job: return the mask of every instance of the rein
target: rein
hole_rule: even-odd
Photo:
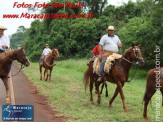
[[[24,67],[21,63],[20,67],[21,65],[21,68],[19,68],[19,71],[13,75],[10,76],[13,77],[17,76]],[[8,78],[10,78],[9,75]]]
[[[54,61],[52,65],[48,64],[46,60],[48,59],[46,57],[45,60],[44,59],[46,66],[47,64],[50,68],[51,67],[55,66],[55,64]],[[54,58],[56,57],[51,54],[50,56],[54,57]]]
[[[132,64],[133,62],[130,61],[123,57],[124,60]]]
[[[130,80],[127,81],[130,82],[131,82],[135,75],[137,71],[138,67],[137,65],[138,65],[137,61],[135,64],[131,61],[130,61],[127,59],[123,57],[123,61],[124,60],[132,64],[136,65],[136,69],[133,74]],[[136,56],[138,55],[136,55],[135,50],[141,50],[137,48],[133,48],[134,54],[136,59],[144,59]],[[121,53],[122,53],[122,52],[121,51]]]
[[[130,82],[131,82],[135,75],[138,68],[137,64],[136,66],[136,69],[133,74],[130,80],[127,81]]]

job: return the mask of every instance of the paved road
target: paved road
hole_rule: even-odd
[[[6,104],[5,103],[5,88],[2,80],[0,78],[0,122],[2,122],[2,105]]]
[[[61,122],[66,118],[64,117],[55,117],[55,116],[57,113],[58,112],[53,109],[53,110],[48,106],[46,102],[46,98],[43,96],[39,95],[35,87],[30,83],[29,84],[27,77],[23,74],[25,73],[21,72],[19,74],[13,77],[12,77],[14,93],[15,100],[15,104],[18,105],[33,105],[34,107],[34,120],[33,122]],[[0,106],[2,107],[3,104],[5,104],[5,89],[2,81],[0,79]],[[16,64],[14,64],[11,71],[13,76],[15,74],[19,71],[19,69]],[[1,113],[2,109],[0,107],[0,122],[2,121],[2,117]],[[22,122],[21,121],[18,121],[18,122]],[[22,121],[23,122],[25,122],[26,121]],[[33,121],[29,121],[31,122]]]

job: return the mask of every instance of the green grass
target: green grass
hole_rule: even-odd
[[[126,83],[123,89],[126,100],[126,104],[130,112],[125,113],[122,107],[122,103],[119,94],[113,103],[113,108],[109,109],[108,106],[108,102],[111,98],[115,90],[116,86],[115,84],[108,83],[109,98],[105,98],[105,89],[103,92],[100,106],[95,103],[95,105],[91,105],[89,99],[90,99],[89,88],[85,94],[84,87],[82,80],[84,71],[87,67],[88,60],[84,59],[77,60],[69,59],[71,60],[57,61],[52,73],[52,78],[53,82],[51,83],[44,81],[40,81],[39,78],[38,63],[31,63],[30,68],[25,68],[24,71],[28,77],[30,81],[36,86],[39,92],[47,97],[49,102],[50,106],[56,108],[60,112],[60,116],[61,115],[69,117],[71,118],[66,121],[71,122],[75,121],[80,122],[143,122],[144,120],[142,116],[143,112],[143,107],[144,107],[142,102],[145,89],[146,81],[146,77],[147,71],[141,70],[139,68],[134,78],[130,83]],[[152,101],[152,106],[150,103],[148,106],[148,112],[149,122],[155,121],[155,96],[153,96]],[[98,96],[94,93],[95,89],[93,91],[94,101],[96,102]],[[161,115],[163,118],[163,109],[161,108]],[[135,69],[131,69],[131,76],[133,73]]]

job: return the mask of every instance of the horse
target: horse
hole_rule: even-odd
[[[2,80],[4,84],[6,91],[6,104],[10,104],[9,95],[8,79],[8,75],[10,71],[10,67],[12,62],[15,60],[16,60],[27,67],[31,64],[30,63],[25,54],[24,48],[22,47],[19,49],[6,51],[0,54],[0,77]]]
[[[162,69],[162,76],[163,74],[163,67],[159,67],[161,68],[156,68],[152,69],[148,72],[146,86],[146,88],[143,100],[144,100],[144,109],[143,116],[145,120],[148,120],[147,113],[147,107],[149,102],[151,98],[154,94],[156,91],[156,90],[160,90],[162,94],[162,99],[163,97],[163,75],[161,78],[160,72]],[[162,107],[163,105],[163,98],[162,100]],[[156,82],[158,81],[159,83]],[[160,89],[157,89],[158,88]]]
[[[123,107],[126,112],[128,111],[128,110],[125,104],[125,99],[122,88],[124,85],[127,80],[128,82],[129,71],[133,62],[133,61],[138,62],[139,66],[145,65],[144,64],[144,60],[142,57],[141,51],[140,49],[140,45],[136,46],[132,43],[132,46],[123,53],[122,57],[116,60],[109,73],[104,75],[104,81],[108,81],[117,85],[117,87],[113,96],[109,102],[109,108],[113,107],[112,106],[112,103],[118,94],[119,91],[123,104]],[[92,93],[92,92],[94,81],[95,79],[95,86],[96,92],[98,96],[97,103],[100,104],[101,100],[101,96],[99,91],[99,87],[102,82],[97,81],[98,76],[97,75],[93,73],[93,64],[90,60],[89,65],[84,74],[83,80],[85,88],[85,92],[89,82],[89,78],[90,80],[90,86],[89,84],[90,90],[90,98],[91,104],[94,104]]]
[[[52,49],[51,54],[47,55],[44,60],[43,63],[43,65],[40,64],[41,63],[42,55],[40,58],[39,63],[40,78],[41,81],[42,79],[42,67],[44,67],[45,68],[44,73],[44,80],[47,81],[49,76],[49,82],[52,82],[51,78],[51,74],[53,67],[53,66],[57,65],[54,63],[54,58],[59,58],[60,56],[58,50],[59,49],[54,49],[56,48]],[[50,72],[48,75],[48,70],[50,70]],[[46,74],[46,79],[45,77]]]

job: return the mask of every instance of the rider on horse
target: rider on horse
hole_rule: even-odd
[[[107,57],[108,56],[118,52],[118,48],[121,48],[122,46],[121,42],[118,36],[116,35],[114,35],[114,26],[110,26],[105,30],[109,33],[104,35],[103,35],[99,43],[100,47],[99,45],[99,50],[100,54],[99,55],[99,59],[102,60],[101,63],[99,75],[99,77],[97,81],[102,82],[103,80],[104,73],[103,70],[104,72],[104,67]],[[102,53],[102,50],[104,50],[104,53]]]
[[[48,44],[46,44],[42,54],[44,56],[42,56],[40,65],[43,65],[43,62],[46,56],[47,55],[51,53],[51,49],[50,49]]]
[[[4,31],[8,29],[6,28],[2,25],[0,25],[0,53],[4,52],[5,50],[9,48],[10,42],[7,36],[4,35]]]

